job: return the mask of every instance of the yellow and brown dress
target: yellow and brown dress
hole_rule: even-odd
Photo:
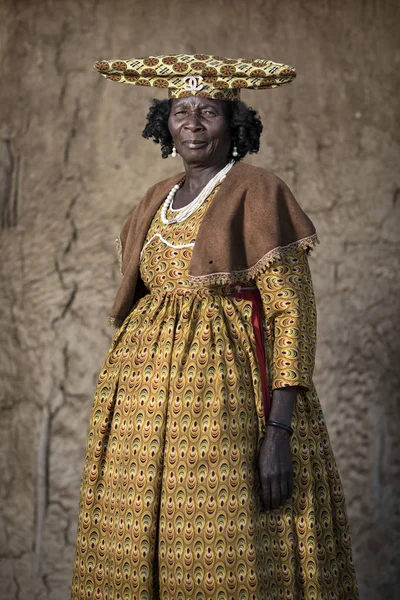
[[[281,508],[265,513],[260,506],[257,453],[265,427],[261,374],[252,322],[252,301],[232,296],[226,287],[194,288],[188,277],[189,262],[200,223],[216,191],[191,218],[180,224],[163,225],[158,211],[151,225],[142,251],[140,273],[150,293],[140,299],[116,334],[99,377],[92,413],[82,486],[72,592],[73,600],[358,600],[343,493],[318,398],[312,384],[315,338],[315,308],[306,252],[300,251],[287,256],[257,276],[254,284],[260,291],[265,318],[267,347],[267,367],[270,389],[291,385],[301,385],[293,417],[294,434],[291,439],[295,485],[292,498]]]

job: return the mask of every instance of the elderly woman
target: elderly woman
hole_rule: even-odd
[[[314,227],[287,187],[276,175],[241,162],[247,153],[258,152],[262,124],[256,113],[239,100],[239,88],[265,89],[291,81],[294,68],[262,60],[180,55],[95,63],[97,68],[111,80],[169,88],[170,100],[153,101],[143,135],[161,144],[162,157],[180,155],[185,171],[153,186],[132,213],[120,234],[121,281],[110,319],[118,328],[99,377],[92,414],[82,485],[72,592],[72,599],[123,600],[273,600],[358,600],[344,499],[321,408],[312,381],[316,332],[316,314],[307,254],[317,242]]]

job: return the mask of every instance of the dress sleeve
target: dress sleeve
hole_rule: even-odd
[[[301,386],[309,389],[312,385],[312,377],[314,366],[316,338],[316,309],[311,277],[306,251],[300,250],[284,257],[256,277],[256,284],[260,292],[266,321],[269,371],[272,389],[290,386]]]

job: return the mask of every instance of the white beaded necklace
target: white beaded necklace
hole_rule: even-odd
[[[167,213],[173,202],[176,193],[180,188],[183,182],[179,184],[174,185],[163,203],[161,211],[161,219],[164,224],[170,224],[184,221],[196,212],[208,197],[216,185],[224,178],[235,163],[235,161],[231,161],[211,179],[194,200],[181,209],[172,209],[177,213],[173,218],[169,219],[167,217]]]

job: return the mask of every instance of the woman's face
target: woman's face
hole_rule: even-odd
[[[189,165],[202,165],[207,166],[220,165],[228,159],[232,141],[229,120],[228,109],[225,102],[208,98],[192,96],[187,98],[172,99],[168,125],[171,134],[177,151],[181,156],[184,162]]]

